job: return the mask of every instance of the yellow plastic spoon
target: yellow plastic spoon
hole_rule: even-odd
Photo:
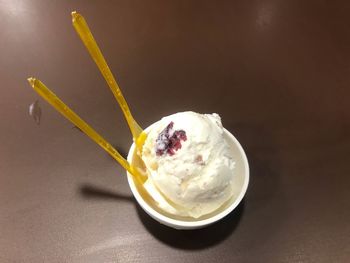
[[[51,91],[39,80],[31,77],[27,79],[29,83],[35,91],[65,117],[75,125],[82,131],[91,139],[99,145],[113,157],[117,161],[121,164],[121,166],[131,174],[138,183],[142,185],[145,181],[146,177],[141,174],[136,167],[132,165],[124,158],[120,154],[117,150],[100,135],[74,112],[62,101]]]
[[[75,11],[71,12],[72,18],[72,22],[74,27],[99,69],[106,81],[119,104],[123,112],[126,119],[131,132],[135,143],[140,154],[145,141],[147,136],[142,129],[137,123],[133,117],[131,113],[127,103],[111,71],[90,30],[83,16]]]

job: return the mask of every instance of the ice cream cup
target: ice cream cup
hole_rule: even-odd
[[[145,191],[144,188],[136,184],[131,175],[127,173],[128,182],[131,190],[137,202],[147,214],[160,223],[176,229],[187,230],[202,228],[210,225],[222,219],[234,210],[242,200],[246,192],[249,181],[249,167],[246,155],[242,147],[236,138],[228,131],[224,128],[224,135],[232,148],[235,159],[234,181],[235,189],[234,194],[231,199],[216,211],[208,215],[203,216],[199,218],[181,217],[168,214],[158,208],[154,202]],[[127,160],[135,165],[140,165],[140,159],[136,153],[135,146],[133,142],[128,154]],[[148,132],[154,124],[153,124],[144,130]]]

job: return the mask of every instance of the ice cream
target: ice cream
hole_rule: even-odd
[[[158,207],[169,214],[197,218],[217,210],[233,196],[233,183],[235,162],[234,157],[224,134],[224,129],[218,114],[201,114],[189,111],[174,114],[163,118],[153,125],[147,136],[142,152],[142,159],[145,165],[148,178],[144,187],[157,203]]]

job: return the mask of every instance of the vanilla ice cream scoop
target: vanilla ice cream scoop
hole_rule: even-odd
[[[170,214],[197,218],[215,211],[233,196],[233,183],[235,162],[234,157],[228,143],[225,138],[221,120],[218,114],[200,114],[193,112],[181,112],[163,118],[158,122],[154,124],[149,132],[142,151],[142,159],[147,169],[148,177],[145,187],[151,196],[157,201],[159,208]]]

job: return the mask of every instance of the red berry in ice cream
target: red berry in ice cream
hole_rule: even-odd
[[[160,156],[166,153],[170,155],[174,155],[177,150],[181,149],[182,146],[181,141],[186,141],[187,139],[186,132],[183,130],[175,130],[173,129],[174,123],[170,122],[167,126],[158,136],[156,140],[156,153],[159,157]]]

